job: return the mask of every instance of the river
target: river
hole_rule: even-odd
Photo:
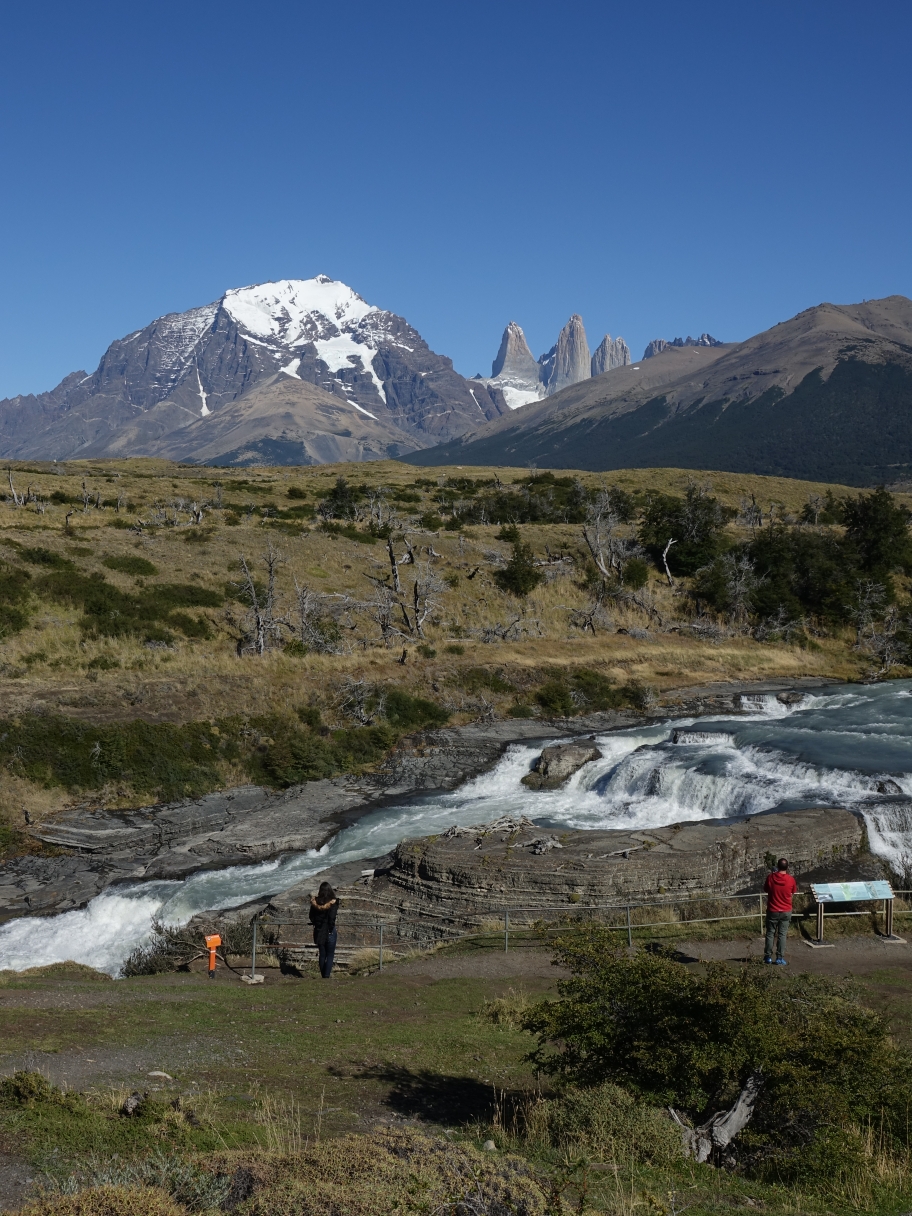
[[[453,826],[488,822],[504,814],[525,815],[544,826],[576,829],[656,827],[687,820],[716,819],[825,805],[849,807],[865,815],[871,848],[899,874],[912,873],[912,680],[885,684],[836,686],[785,707],[772,695],[757,695],[747,716],[671,720],[597,736],[603,758],[584,767],[560,791],[532,792],[520,784],[541,746],[525,744],[511,746],[496,767],[452,792],[419,798],[371,812],[340,832],[319,851],[291,854],[266,863],[201,872],[181,881],[153,881],[109,889],[80,910],[43,918],[20,918],[0,927],[0,968],[21,969],[70,959],[116,975],[125,957],[148,937],[152,919],[180,925],[200,911],[230,907],[287,888],[334,864],[382,855],[406,836],[429,835]]]

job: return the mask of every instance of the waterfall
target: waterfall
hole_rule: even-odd
[[[468,825],[522,813],[547,827],[567,829],[650,828],[690,820],[726,818],[812,806],[845,806],[865,816],[871,848],[898,873],[912,873],[912,681],[897,681],[877,686],[842,686],[784,705],[770,694],[742,698],[745,716],[677,720],[634,727],[597,737],[602,758],[583,767],[560,790],[531,792],[520,783],[541,749],[528,743],[509,747],[497,766],[454,791],[416,799],[372,812],[340,832],[322,850],[286,856],[263,864],[200,873],[180,882],[148,882],[106,891],[81,910],[45,918],[23,918],[0,926],[0,968],[20,969],[70,958],[116,974],[124,958],[147,937],[152,919],[182,924],[199,911],[220,909],[279,892],[335,864],[384,854],[405,837],[435,834],[455,824]]]

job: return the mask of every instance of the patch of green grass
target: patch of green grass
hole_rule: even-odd
[[[109,569],[136,576],[153,576],[158,574],[158,568],[151,562],[137,555],[123,555],[121,556],[109,556],[104,558],[102,564]]]

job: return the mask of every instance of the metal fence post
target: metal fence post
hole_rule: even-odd
[[[257,944],[258,926],[258,914],[255,914],[252,921],[252,942],[251,965],[251,981],[255,978]]]
[[[381,921],[378,926],[379,930],[379,965],[378,970],[383,971],[383,929],[384,927]]]
[[[629,904],[626,907],[626,923],[628,942],[628,947],[632,949],[632,939],[631,916],[631,910]]]
[[[505,910],[504,917],[504,951],[508,952],[509,928],[509,910]]]
[[[761,893],[758,897],[759,907],[759,923],[760,935],[762,936],[764,931],[763,914],[763,896]]]

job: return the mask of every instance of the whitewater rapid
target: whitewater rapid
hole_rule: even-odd
[[[488,822],[505,814],[524,814],[545,826],[582,829],[657,827],[688,820],[719,819],[823,805],[850,807],[865,816],[871,849],[883,857],[897,874],[912,874],[912,680],[880,685],[834,687],[787,707],[770,694],[746,699],[747,716],[672,720],[596,736],[602,759],[585,766],[560,790],[531,792],[520,783],[542,747],[530,744],[512,745],[495,768],[453,791],[374,811],[342,831],[320,850],[286,856],[263,864],[202,872],[181,881],[151,881],[105,891],[80,910],[44,918],[20,918],[0,927],[0,968],[22,969],[72,959],[116,975],[128,954],[148,937],[153,920],[179,925],[200,911],[221,909],[281,891],[335,864],[383,855],[405,837],[434,834],[451,826]]]

